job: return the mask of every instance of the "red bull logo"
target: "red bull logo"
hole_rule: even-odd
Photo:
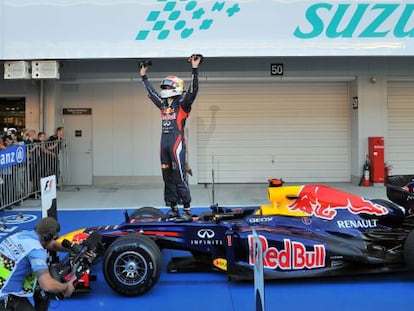
[[[80,244],[88,238],[90,236],[86,233],[82,232],[81,233],[77,233],[77,234],[73,236],[72,241],[73,243],[77,243]]]
[[[313,250],[307,250],[304,244],[296,241],[292,241],[289,239],[284,239],[284,248],[280,250],[274,247],[269,247],[267,239],[263,236],[259,236],[259,240],[262,246],[263,254],[263,267],[274,269],[279,268],[283,270],[315,269],[325,267],[325,263],[326,253],[325,246],[321,244],[313,245]],[[250,234],[248,238],[249,248],[249,265],[255,265],[255,253],[254,236]]]
[[[163,110],[162,110],[161,114],[162,120],[175,120],[177,117],[177,115],[173,108],[167,108]]]
[[[355,195],[339,190],[322,185],[305,185],[300,190],[298,196],[300,197],[293,202],[294,203],[288,205],[288,208],[293,211],[301,211],[311,216],[316,216],[320,218],[331,220],[337,215],[337,210],[347,210],[353,214],[358,214],[362,213],[379,216],[385,215],[389,213],[387,208],[381,205],[372,202],[363,198],[363,197]]]

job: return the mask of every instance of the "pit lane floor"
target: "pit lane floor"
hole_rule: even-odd
[[[254,284],[250,282],[240,282],[228,281],[226,275],[217,272],[199,273],[167,273],[166,265],[173,256],[182,256],[184,252],[170,251],[163,251],[163,270],[159,282],[145,295],[138,297],[121,297],[109,288],[101,271],[101,264],[94,266],[93,271],[98,280],[92,283],[92,290],[87,293],[76,293],[69,299],[52,302],[49,310],[70,311],[76,310],[99,311],[137,310],[144,311],[184,311],[188,310],[207,311],[227,310],[232,311],[256,311],[254,300]],[[406,274],[398,273],[394,274],[340,278],[272,281],[265,283],[265,304],[266,310],[305,310],[314,311],[385,310],[390,311],[411,310],[411,297],[414,290],[414,278]],[[58,217],[62,227],[62,232],[67,232],[85,226],[119,223],[123,221],[123,212],[118,209],[107,209],[103,210],[58,210]],[[2,214],[2,218],[18,214],[29,215],[40,217],[40,211],[7,211]],[[30,221],[19,225],[21,229],[31,229],[37,221],[32,217]],[[195,207],[194,212],[199,212]]]

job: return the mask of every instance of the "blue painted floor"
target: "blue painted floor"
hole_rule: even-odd
[[[97,276],[97,281],[92,284],[92,291],[88,293],[79,293],[64,301],[53,301],[49,310],[70,311],[77,310],[100,311],[147,310],[156,311],[160,310],[177,311],[191,310],[202,311],[217,311],[225,310],[238,311],[255,311],[254,294],[254,284],[249,282],[228,282],[226,275],[219,273],[187,273],[177,274],[167,273],[165,267],[171,256],[176,255],[174,251],[164,251],[163,255],[164,265],[164,270],[159,281],[152,290],[143,296],[128,298],[118,295],[108,287],[101,272],[101,264],[95,265],[94,272]],[[412,297],[414,293],[414,278],[404,274],[390,274],[364,277],[340,278],[305,280],[274,281],[265,283],[265,302],[266,310],[311,310],[326,311],[373,310],[385,310],[389,311],[412,310]],[[122,223],[124,217],[122,210],[86,211],[67,211],[58,212],[58,217],[62,227],[62,233],[87,226]],[[30,229],[34,227],[36,220],[23,224],[19,224],[19,228],[25,228]],[[15,215],[14,211],[0,213],[1,222],[4,222],[4,217]],[[40,218],[40,212],[22,211],[23,215],[34,215]],[[15,225],[7,224],[8,230]]]

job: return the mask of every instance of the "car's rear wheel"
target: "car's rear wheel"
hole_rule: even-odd
[[[407,266],[410,271],[414,272],[414,230],[412,230],[408,235],[404,243],[404,259]]]
[[[157,282],[160,276],[162,267],[162,259],[161,252],[155,242],[148,237],[141,235],[129,235],[116,240],[110,245],[105,254],[103,262],[103,274],[109,286],[115,291],[122,295],[129,296],[136,296],[144,294],[152,288]]]
[[[154,218],[159,218],[163,219],[165,218],[165,214],[160,210],[154,207],[142,207],[133,211],[129,217],[131,219],[135,219]]]

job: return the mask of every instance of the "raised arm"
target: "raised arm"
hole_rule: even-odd
[[[149,81],[147,75],[148,68],[152,65],[152,61],[141,61],[140,64],[140,73],[142,80],[143,84],[147,91],[147,95],[156,106],[161,109],[162,105],[162,99],[158,93]]]
[[[197,95],[199,87],[198,70],[198,68],[201,63],[203,59],[203,56],[199,54],[193,54],[188,58],[188,62],[191,63],[192,71],[192,75],[190,85],[186,93],[185,98],[182,104],[183,109],[188,112],[191,110],[191,106],[195,99]]]

